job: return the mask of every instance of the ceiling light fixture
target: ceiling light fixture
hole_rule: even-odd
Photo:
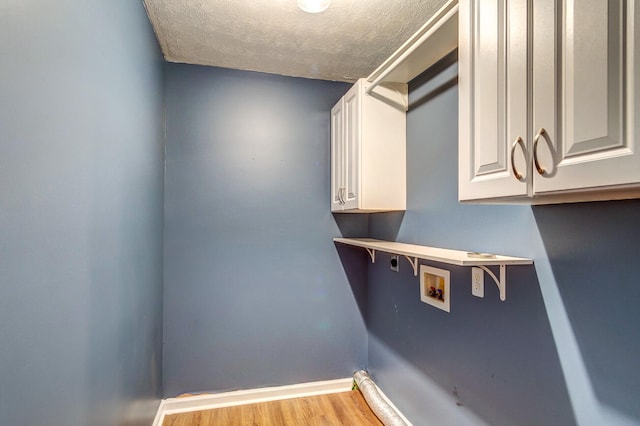
[[[319,13],[325,11],[329,6],[331,0],[297,0],[297,4],[300,9],[308,13]]]

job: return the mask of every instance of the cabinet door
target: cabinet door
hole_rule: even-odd
[[[344,177],[344,168],[342,165],[344,154],[344,129],[343,125],[344,119],[344,102],[342,98],[331,110],[331,211],[342,211],[343,207],[341,199]]]
[[[477,199],[527,195],[531,175],[527,156],[528,128],[528,26],[527,22],[528,12],[527,0],[462,0],[459,4],[459,106],[460,110],[459,143],[459,197],[461,201]]]
[[[343,124],[344,128],[343,171],[343,192],[344,210],[356,209],[359,208],[360,174],[360,161],[361,125],[361,81],[359,81],[344,95],[344,120]]]
[[[536,194],[621,185],[640,181],[640,154],[638,150],[638,72],[638,10],[640,2],[632,0],[534,0],[533,7],[534,36],[533,45],[533,130],[537,133],[532,150],[541,170],[534,171],[534,190]]]

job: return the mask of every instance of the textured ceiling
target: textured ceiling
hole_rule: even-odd
[[[325,13],[309,14],[297,9],[296,0],[143,0],[166,60],[172,62],[197,64],[327,80],[350,81],[367,76],[417,30],[444,4],[447,0],[333,0]]]

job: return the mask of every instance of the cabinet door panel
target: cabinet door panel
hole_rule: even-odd
[[[341,189],[343,186],[344,178],[343,174],[344,170],[342,163],[344,156],[344,139],[343,116],[343,102],[339,101],[331,110],[331,211],[342,211],[343,207],[340,199]]]
[[[343,123],[345,130],[344,165],[344,190],[343,195],[345,204],[343,209],[351,209],[358,208],[360,164],[360,155],[359,151],[361,142],[360,125],[361,97],[359,92],[361,84],[358,83],[345,95],[344,100],[345,118]]]
[[[574,0],[567,2],[565,11],[566,17],[563,37],[564,55],[563,73],[564,93],[564,120],[566,124],[562,159],[623,145],[622,134],[621,103],[623,99],[623,66],[621,53],[622,27],[614,22],[608,23],[611,18],[620,19],[620,3],[597,0]],[[601,36],[608,33],[607,37]]]
[[[566,0],[555,3],[551,0],[541,0],[534,3],[534,130],[544,128],[547,132],[539,141],[536,152],[541,166],[547,171],[544,175],[536,174],[534,188],[536,193],[620,185],[640,181],[640,157],[635,152],[632,126],[634,109],[633,80],[638,71],[633,65],[635,44],[628,37],[638,33],[634,17],[634,1]]]
[[[505,2],[507,8],[506,21],[507,38],[506,42],[507,72],[506,112],[507,148],[514,150],[514,169],[523,176],[520,181],[525,183],[519,183],[511,173],[513,192],[518,195],[530,192],[532,183],[531,166],[529,159],[530,141],[531,137],[530,124],[529,92],[530,84],[530,63],[529,56],[530,26],[528,21],[530,16],[529,4],[528,0],[511,0]],[[513,145],[518,138],[522,138],[522,145],[514,148]],[[507,161],[511,161],[511,155]]]
[[[460,2],[459,22],[460,30],[459,70],[460,110],[460,178],[459,195],[461,200],[501,197],[527,194],[526,180],[528,164],[526,160],[527,142],[527,71],[527,0],[468,0]],[[523,176],[519,182],[512,171],[510,151],[512,144],[519,136],[523,142],[515,148],[514,157],[518,172]]]
[[[507,172],[506,157],[506,136],[503,131],[505,127],[505,67],[504,30],[504,16],[499,0],[483,0],[477,7],[474,30],[475,36],[474,52],[475,62],[475,72],[473,84],[475,97],[474,108],[474,132],[476,141],[474,145],[473,172],[475,176],[479,176],[491,173]]]

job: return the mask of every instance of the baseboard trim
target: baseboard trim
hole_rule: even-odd
[[[342,392],[352,390],[353,378],[340,379],[274,387],[235,391],[217,394],[206,394],[188,397],[176,398],[162,399],[152,426],[162,426],[165,416],[172,414],[240,405],[326,394]]]

